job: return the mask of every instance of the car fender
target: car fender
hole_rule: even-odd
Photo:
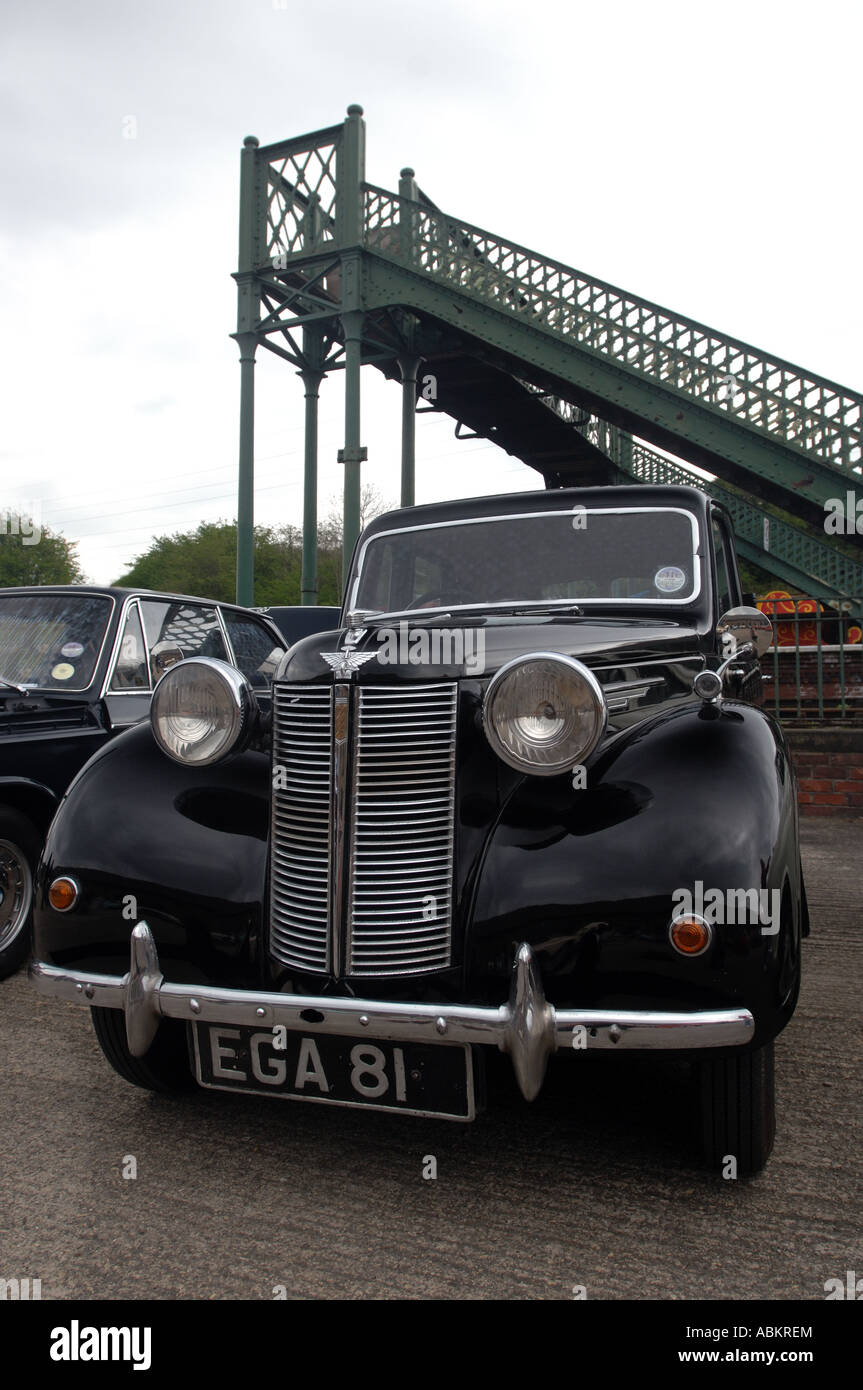
[[[269,803],[269,761],[266,753],[246,751],[211,767],[192,768],[170,760],[156,745],[148,723],[121,733],[87,763],[72,783],[52,824],[37,877],[35,919],[36,958],[96,970],[127,969],[130,933],[135,920],[146,920],[154,933],[163,965],[169,964],[173,979],[256,983],[265,886]],[[82,887],[79,902],[70,912],[56,913],[47,902],[47,886],[56,875],[71,874]]]
[[[550,999],[565,1006],[655,997],[657,1007],[690,1000],[693,1008],[740,1004],[759,1009],[761,1031],[777,1031],[792,1010],[799,981],[799,936],[804,913],[797,836],[796,783],[786,741],[777,723],[757,707],[728,702],[720,706],[688,704],[612,737],[588,763],[585,789],[575,790],[572,777],[522,777],[506,800],[485,848],[468,927],[467,972],[480,979],[512,955],[513,942],[526,941],[534,950]],[[785,912],[779,923],[716,924],[713,942],[703,957],[683,958],[672,947],[667,935],[675,891],[689,889],[695,895],[700,882],[704,891],[760,889],[785,895]]]
[[[59,799],[55,791],[43,783],[31,778],[2,776],[0,780],[0,804],[10,807],[28,818],[44,836],[57,807]]]

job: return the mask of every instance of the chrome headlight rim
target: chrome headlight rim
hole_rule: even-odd
[[[586,761],[604,736],[607,727],[608,710],[601,684],[591,670],[576,658],[554,651],[538,650],[520,655],[501,666],[488,683],[483,699],[482,710],[483,727],[490,746],[505,764],[524,775],[539,776],[560,776]],[[495,726],[493,715],[494,700],[506,678],[517,668],[537,661],[549,661],[564,668],[584,681],[593,698],[595,717],[593,735],[579,752],[577,758],[568,757],[551,764],[527,763],[516,757],[502,739]]]
[[[150,726],[157,745],[164,754],[182,766],[200,768],[212,766],[243,750],[249,743],[257,723],[258,705],[253,688],[243,673],[229,663],[217,657],[187,657],[171,667],[161,676],[154,689],[150,706]],[[164,687],[176,681],[176,672],[187,671],[192,667],[203,667],[216,675],[227,693],[230,722],[226,734],[213,753],[205,757],[193,758],[181,756],[165,742],[159,727],[159,698],[164,699]]]

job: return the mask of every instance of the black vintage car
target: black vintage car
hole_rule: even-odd
[[[578,1088],[579,1054],[655,1050],[696,1063],[708,1164],[753,1173],[767,1161],[774,1134],[773,1040],[794,1012],[800,980],[800,937],[808,928],[798,846],[795,780],[782,730],[762,711],[759,653],[771,640],[769,619],[742,603],[731,526],[721,507],[684,486],[558,490],[418,507],[377,517],[362,535],[353,560],[341,628],[297,642],[279,664],[271,714],[261,715],[251,686],[204,657],[180,663],[161,678],[147,724],[125,733],[86,766],[53,823],[39,874],[33,983],[40,992],[89,1006],[104,1054],[127,1081],[157,1090],[205,1087],[470,1120],[477,1110],[477,1080],[488,1048],[508,1053],[523,1097],[533,1099],[556,1052]]]
[[[70,782],[87,760],[114,734],[147,717],[153,686],[169,666],[192,655],[207,656],[236,666],[254,687],[268,687],[286,644],[270,621],[241,608],[173,594],[78,586],[0,589],[0,979],[12,973],[28,954],[33,874],[51,819]]]
[[[255,610],[263,613],[271,619],[279,629],[287,645],[292,645],[303,637],[326,630],[332,630],[339,626],[341,611],[338,607],[322,605],[274,606]]]

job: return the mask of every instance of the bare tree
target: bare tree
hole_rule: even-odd
[[[360,519],[361,529],[377,516],[393,508],[394,504],[388,501],[377,486],[366,482],[361,488],[360,509]],[[342,499],[334,496],[329,500],[329,510],[325,519],[321,524],[321,530],[325,535],[328,544],[341,545],[343,532]]]

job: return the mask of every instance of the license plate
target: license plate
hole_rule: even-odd
[[[316,1034],[197,1022],[193,1027],[197,1079],[203,1087],[321,1103],[354,1106],[464,1121],[476,1118],[473,1061],[469,1045],[435,1045]]]

